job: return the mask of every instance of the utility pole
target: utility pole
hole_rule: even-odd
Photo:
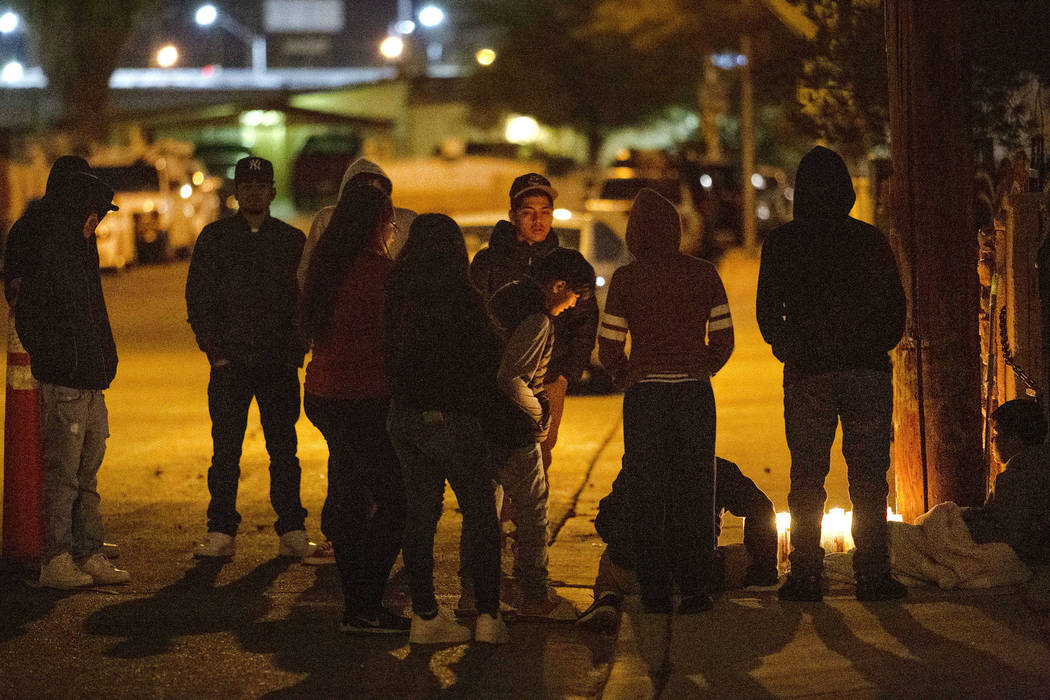
[[[885,0],[892,165],[893,226],[891,234],[908,300],[907,334],[894,354],[894,457],[897,509],[908,521],[943,500],[965,505],[980,505],[985,495],[987,469],[981,459],[980,356],[978,317],[977,241],[972,214],[973,152],[969,120],[968,75],[965,47],[968,3],[955,0]]]
[[[742,234],[744,249],[750,254],[755,254],[758,248],[757,231],[757,222],[755,216],[756,204],[755,189],[751,179],[755,171],[755,150],[753,80],[751,64],[752,55],[750,35],[741,36],[741,53],[743,60],[740,69],[741,93],[740,122],[741,171],[742,185],[741,210]]]

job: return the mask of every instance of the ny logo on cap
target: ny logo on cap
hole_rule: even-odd
[[[254,158],[249,161],[249,169],[254,170],[262,170],[262,159]]]
[[[529,185],[541,185],[546,184],[545,178],[537,174],[533,174],[528,176],[527,183]]]

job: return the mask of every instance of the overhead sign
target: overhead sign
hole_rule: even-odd
[[[263,19],[265,33],[323,33],[334,34],[342,31],[345,26],[345,5],[343,0],[265,0]]]

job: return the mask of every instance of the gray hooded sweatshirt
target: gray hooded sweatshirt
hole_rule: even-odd
[[[313,219],[303,251],[297,273],[300,289],[304,286],[307,271],[314,247],[331,220],[336,207],[333,205],[322,208]],[[396,259],[407,238],[410,225],[417,215],[413,210],[394,207],[394,219],[398,229],[388,251],[391,259]],[[358,158],[349,165],[342,178],[339,193],[340,199],[349,181],[358,175],[366,173],[376,175],[390,181],[389,177],[379,165],[364,158]]]

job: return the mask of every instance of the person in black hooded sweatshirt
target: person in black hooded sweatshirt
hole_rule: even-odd
[[[890,576],[886,521],[892,414],[891,362],[888,354],[902,338],[906,313],[904,293],[895,259],[886,239],[878,229],[848,216],[856,198],[847,168],[839,154],[818,145],[802,158],[795,178],[794,220],[772,231],[762,250],[756,309],[760,331],[776,357],[784,363],[784,408],[786,437],[791,455],[789,506],[791,517],[791,573],[779,593],[780,600],[820,601],[824,552],[819,543],[825,499],[824,482],[830,468],[830,451],[840,419],[853,510],[854,564],[857,600],[881,600],[905,597],[905,587]]]

